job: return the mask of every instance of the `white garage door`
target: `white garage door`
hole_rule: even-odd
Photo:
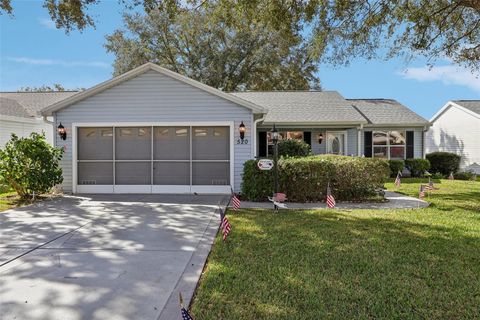
[[[76,175],[76,193],[190,193],[194,192],[205,193],[228,193],[232,184],[231,137],[231,126],[122,126],[76,127]]]

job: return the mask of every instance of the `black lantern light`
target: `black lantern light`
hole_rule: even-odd
[[[275,126],[275,124],[274,124],[272,129],[271,132],[271,138],[273,143],[276,144],[277,144],[279,139],[279,135],[278,131]]]
[[[239,131],[240,139],[243,141],[245,137],[246,130],[246,126],[244,125],[243,120],[239,126]]]
[[[60,123],[58,127],[57,128],[58,133],[60,137],[62,140],[66,140],[67,136],[67,133],[65,127]]]
[[[318,143],[321,144],[323,140],[323,133],[320,133],[318,136]]]

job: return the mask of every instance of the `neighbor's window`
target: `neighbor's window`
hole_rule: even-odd
[[[288,140],[290,139],[302,141],[304,140],[304,132],[302,131],[279,131],[279,141],[284,140]],[[273,147],[273,142],[271,138],[271,132],[267,132],[267,156],[273,156],[274,152]]]
[[[373,157],[389,159],[405,159],[405,147],[406,141],[405,136],[405,131],[373,131]]]

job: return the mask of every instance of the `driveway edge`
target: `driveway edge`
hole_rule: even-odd
[[[215,209],[215,213],[212,216],[205,230],[201,239],[186,266],[180,278],[157,319],[158,320],[167,320],[182,319],[179,304],[179,292],[181,292],[184,299],[184,304],[187,308],[190,304],[210,252],[219,227],[219,209]],[[220,207],[225,211],[225,203]]]

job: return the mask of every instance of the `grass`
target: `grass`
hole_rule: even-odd
[[[192,305],[193,314],[199,319],[447,319],[472,319],[480,317],[480,182],[440,180],[436,184],[440,189],[431,193],[427,200],[433,204],[426,209],[373,211],[365,210],[315,210],[282,211],[276,214],[269,210],[244,210],[228,215],[233,230],[226,244],[217,237]],[[399,192],[414,196],[418,195],[419,179],[403,179]],[[394,190],[393,180],[386,185],[389,190]]]

